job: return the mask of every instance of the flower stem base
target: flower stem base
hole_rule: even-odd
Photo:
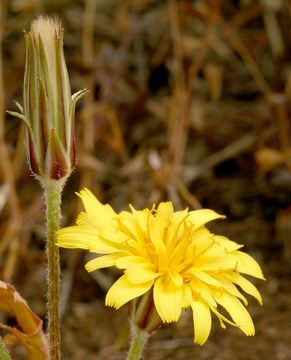
[[[132,335],[132,339],[129,352],[128,355],[127,360],[137,360],[141,358],[142,352],[147,341],[150,335],[149,333],[143,330],[132,324],[131,326]]]
[[[48,267],[48,320],[49,342],[49,360],[60,360],[60,317],[59,304],[60,282],[59,250],[55,243],[55,232],[58,230],[60,217],[60,202],[62,186],[61,182],[56,181],[54,182],[50,182],[45,188],[46,204],[47,226],[47,245]]]

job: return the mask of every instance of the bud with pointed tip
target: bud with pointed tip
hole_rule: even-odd
[[[20,113],[13,112],[9,113],[22,119],[26,126],[27,153],[31,170],[44,186],[51,180],[64,180],[69,176],[75,165],[75,132],[74,117],[76,102],[88,91],[84,89],[71,96],[71,91],[63,49],[63,30],[59,21],[41,16],[32,23],[29,33],[25,33],[26,47],[26,59],[23,96],[24,107],[17,103]]]

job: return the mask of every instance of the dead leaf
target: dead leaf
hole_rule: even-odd
[[[13,313],[22,331],[16,328],[0,323],[0,328],[5,329],[11,333],[4,338],[5,346],[10,347],[15,344],[22,344],[26,349],[28,360],[48,360],[48,344],[42,329],[42,321],[29,307],[25,301],[15,289],[14,287],[1,281],[0,282],[0,310]]]

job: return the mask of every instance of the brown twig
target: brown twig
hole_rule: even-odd
[[[181,40],[178,8],[176,0],[168,0],[169,19],[171,31],[173,48],[174,64],[173,77],[174,75],[174,86],[170,112],[169,119],[169,138],[168,153],[169,161],[173,167],[173,171],[178,172],[183,158],[187,137],[189,102],[189,93],[187,92],[186,85],[185,74],[183,64],[183,50]]]
[[[221,163],[226,160],[234,157],[246,150],[255,144],[259,141],[263,141],[271,137],[277,132],[276,128],[272,127],[267,129],[263,131],[259,134],[256,132],[248,134],[235,141],[221,150],[211,155],[202,161],[198,164],[184,169],[183,174],[183,180],[186,185],[192,182],[200,177],[213,168]]]
[[[232,27],[225,23],[224,24],[223,28],[224,30],[224,35],[226,36],[234,50],[236,50],[239,54],[245,63],[253,77],[258,87],[262,93],[267,97],[272,92],[260,69],[255,61],[253,57],[238,35]]]

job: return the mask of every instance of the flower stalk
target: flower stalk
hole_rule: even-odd
[[[59,248],[55,244],[55,234],[59,227],[60,215],[61,191],[62,185],[57,181],[49,184],[45,190],[47,225],[47,245],[48,267],[48,318],[50,353],[50,360],[60,360],[60,316],[59,303],[60,281]]]
[[[151,333],[158,329],[163,322],[162,321],[157,312],[154,304],[153,295],[153,291],[150,291],[138,298],[131,301],[129,309],[129,315],[131,332],[132,338],[129,352],[128,356],[128,360],[138,360],[141,356],[145,345]]]
[[[149,333],[141,329],[137,326],[133,326],[131,327],[132,335],[132,339],[129,352],[128,355],[127,360],[138,360],[140,359],[145,345],[150,335]]]

